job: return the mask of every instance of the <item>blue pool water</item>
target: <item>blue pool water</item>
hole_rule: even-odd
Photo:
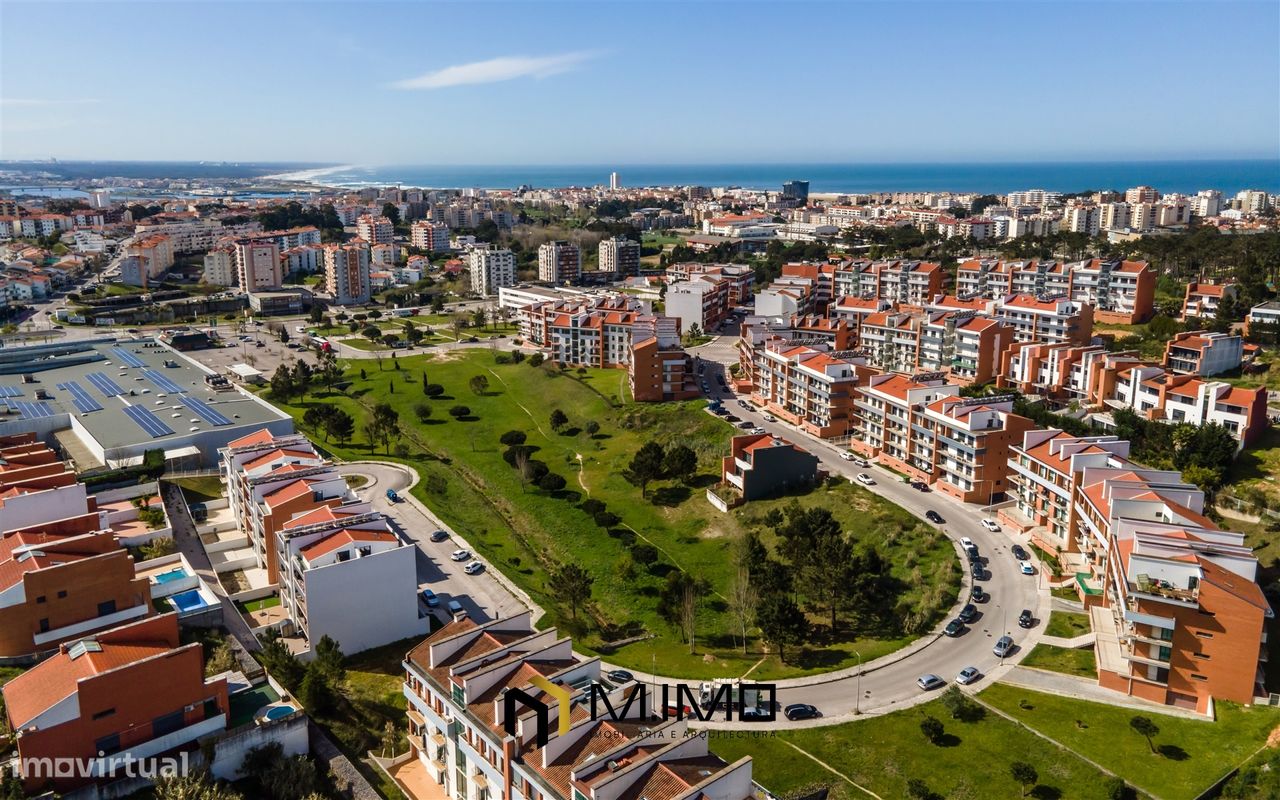
[[[188,577],[188,574],[183,567],[175,567],[175,568],[155,576],[155,582],[162,584]]]
[[[193,589],[173,595],[169,599],[171,603],[181,611],[187,611],[203,607],[208,605],[204,599],[200,595],[198,590]]]
[[[292,714],[296,710],[293,706],[287,705],[280,705],[269,708],[264,715],[267,720],[276,720]]]

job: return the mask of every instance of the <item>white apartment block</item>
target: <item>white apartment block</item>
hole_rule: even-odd
[[[410,242],[412,246],[430,252],[443,252],[449,250],[449,242],[450,230],[447,225],[426,220],[419,220],[414,222],[411,228],[411,235]]]
[[[233,286],[239,284],[239,274],[235,247],[219,245],[206,253],[203,260],[204,269],[203,274],[204,283],[214,286]]]
[[[637,275],[640,270],[641,247],[640,243],[623,237],[614,237],[601,240],[598,247],[598,268],[602,271],[615,273],[621,276],[630,276]]]
[[[1062,298],[1040,300],[1025,294],[1009,295],[997,301],[994,311],[995,318],[1013,329],[1015,342],[1038,342],[1054,344],[1067,342],[1084,343],[1092,336],[1092,308],[1088,305]]]
[[[282,269],[285,275],[300,274],[312,274],[320,272],[324,269],[324,261],[325,249],[323,245],[317,244],[310,244],[290,248],[281,252]]]
[[[578,281],[581,271],[581,250],[576,244],[565,241],[553,241],[544,243],[538,247],[538,272],[539,280],[551,283],[574,283]]]
[[[394,226],[386,216],[362,215],[356,220],[357,236],[372,245],[385,244],[392,244],[394,237]]]
[[[255,221],[225,227],[220,220],[212,219],[196,219],[184,221],[157,221],[150,218],[139,221],[135,226],[135,235],[140,237],[160,233],[171,237],[175,254],[182,254],[205,251],[215,246],[219,239],[226,237],[249,237],[261,232],[261,224]]]
[[[237,241],[235,245],[238,282],[241,291],[248,293],[277,288],[283,284],[283,278],[279,246],[272,240],[243,239]]]
[[[467,256],[472,292],[481,296],[491,296],[497,294],[500,287],[516,285],[517,279],[515,259],[512,251],[489,246],[484,248],[478,247],[469,251]]]

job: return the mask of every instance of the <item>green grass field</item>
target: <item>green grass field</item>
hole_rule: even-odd
[[[1096,657],[1092,648],[1065,648],[1041,643],[1035,646],[1021,662],[1021,666],[1039,668],[1089,678],[1097,678]]]
[[[779,732],[760,738],[720,738],[711,733],[712,750],[730,761],[745,755],[754,757],[754,779],[774,794],[784,795],[825,785],[831,787],[830,799],[867,798],[866,794],[796,750],[812,755],[854,782],[888,800],[907,797],[906,782],[914,777],[923,780],[937,796],[958,800],[1019,797],[1019,786],[1010,776],[1009,765],[1016,760],[1030,763],[1040,775],[1034,797],[1053,797],[1062,800],[1092,800],[1105,797],[1105,775],[1081,759],[1063,751],[997,715],[988,713],[978,722],[954,721],[938,700],[921,706],[838,726]],[[945,734],[939,745],[930,744],[920,730],[920,721],[930,715],[945,723]]]
[[[1063,638],[1072,638],[1091,632],[1090,618],[1087,614],[1056,611],[1052,611],[1044,632],[1048,635]]]
[[[185,477],[170,480],[181,488],[184,496],[188,502],[202,502],[217,499],[225,496],[225,491],[218,476],[201,476],[199,477]]]
[[[702,410],[703,401],[640,405],[626,399],[626,373],[619,370],[591,370],[583,374],[520,364],[499,365],[487,350],[399,358],[399,371],[384,359],[381,371],[373,363],[346,364],[352,384],[344,395],[316,395],[286,408],[299,418],[309,403],[342,405],[363,421],[372,402],[387,401],[398,410],[410,461],[424,478],[413,492],[549,612],[544,624],[556,624],[573,634],[579,648],[605,653],[615,663],[697,678],[750,674],[761,679],[814,673],[856,664],[855,648],[867,661],[908,641],[902,634],[832,643],[798,653],[784,665],[752,638],[744,656],[725,606],[731,574],[730,545],[769,509],[786,505],[789,499],[752,503],[725,516],[705,501],[704,487],[715,480],[733,428]],[[952,547],[942,535],[899,508],[860,488],[843,483],[796,498],[801,504],[828,506],[855,539],[876,543],[907,589],[900,601],[927,626],[948,610],[959,592],[960,572]],[[635,450],[651,438],[665,445],[685,443],[699,455],[699,475],[687,486],[664,480],[650,486],[648,498],[622,476]],[[672,566],[706,578],[714,589],[700,610],[695,653],[657,613],[657,594]],[[512,429],[525,431],[538,459],[567,480],[567,488],[556,496],[524,485],[502,457],[501,433]],[[585,620],[574,621],[547,593],[548,571],[557,563],[579,563],[595,577],[595,592]],[[630,538],[655,546],[662,555],[658,565],[623,575],[617,566],[628,561]],[[624,523],[608,533],[600,528],[576,504],[587,497],[603,501]],[[321,443],[349,460],[370,457],[370,450],[357,433],[357,444]],[[445,386],[445,398],[426,402],[421,390],[424,369],[430,382]],[[657,636],[610,652],[607,642],[647,632]],[[571,421],[559,434],[551,430],[549,416],[558,407]],[[471,376],[485,375],[490,387],[481,397],[467,388]],[[454,420],[446,411],[459,403],[472,411],[467,421]],[[425,401],[433,411],[426,424],[417,421],[413,407]],[[594,438],[581,430],[589,420],[601,424]]]
[[[1131,729],[1130,720],[1141,711],[1029,691],[997,683],[981,693],[980,698],[1078,753],[1125,777],[1141,790],[1168,800],[1191,800],[1264,745],[1270,732],[1280,724],[1280,709],[1265,707],[1244,708],[1224,701],[1216,704],[1217,720],[1212,722],[1155,714],[1146,714],[1160,729],[1152,741],[1157,751],[1153,754],[1145,738]]]

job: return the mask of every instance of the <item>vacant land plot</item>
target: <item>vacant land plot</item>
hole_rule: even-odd
[[[1096,659],[1093,648],[1065,648],[1041,643],[1035,646],[1021,662],[1021,666],[1039,668],[1089,678],[1097,678]]]
[[[578,647],[605,653],[616,663],[691,677],[751,674],[762,679],[819,672],[855,663],[854,647],[867,659],[896,648],[911,638],[896,630],[861,639],[823,641],[782,664],[752,637],[745,648],[733,635],[727,600],[731,572],[731,545],[751,526],[772,543],[772,529],[761,521],[768,511],[785,507],[791,498],[752,503],[726,516],[705,501],[705,487],[718,480],[719,464],[734,431],[727,423],[702,411],[703,401],[643,405],[629,402],[624,371],[612,370],[569,371],[523,363],[496,363],[495,354],[485,351],[399,358],[397,364],[347,364],[350,387],[342,394],[319,394],[285,407],[298,418],[312,403],[345,407],[362,424],[374,402],[387,402],[398,411],[402,435],[389,457],[378,444],[376,457],[405,458],[423,475],[415,494],[467,537],[483,555],[548,609],[549,623],[574,633]],[[794,498],[799,504],[828,507],[854,539],[877,546],[904,590],[897,606],[922,629],[941,616],[956,598],[961,574],[950,541],[903,510],[858,487],[843,483]],[[698,456],[697,474],[687,481],[663,480],[650,484],[646,497],[626,476],[631,457],[647,441],[690,446]],[[675,627],[658,615],[659,595],[672,568],[703,577],[711,586],[698,611],[696,647],[691,651]],[[499,437],[512,429],[524,433],[536,459],[567,481],[564,490],[547,492],[525,483],[504,459]],[[592,601],[577,619],[549,592],[548,573],[564,562],[582,565],[595,579]],[[603,502],[620,519],[605,530],[579,505],[588,498]],[[352,460],[370,456],[371,448],[359,433],[355,443],[323,445]],[[657,550],[656,563],[632,558],[637,544]],[[445,387],[442,396],[428,400],[422,392],[424,380]],[[553,410],[563,411],[569,422],[556,430],[550,421]],[[651,636],[620,648],[610,645],[614,640]],[[478,394],[470,385],[477,375],[488,383]],[[459,420],[448,412],[459,404],[468,410]],[[424,421],[418,418],[418,406],[430,409]]]

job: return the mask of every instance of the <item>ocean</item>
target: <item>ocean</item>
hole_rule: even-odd
[[[998,193],[1037,188],[1066,192],[1105,189],[1123,190],[1136,185],[1150,185],[1165,193],[1193,193],[1202,189],[1217,189],[1229,195],[1248,188],[1280,193],[1280,160],[1253,160],[911,164],[704,164],[672,165],[517,165],[449,166],[409,165],[369,166],[349,165],[287,173],[291,177],[339,187],[399,185],[426,188],[471,188],[500,189],[528,185],[541,188],[608,185],[610,173],[616,171],[623,187],[687,185],[720,186],[777,189],[786,180],[809,180],[811,193],[858,193],[884,191],[946,191]]]

